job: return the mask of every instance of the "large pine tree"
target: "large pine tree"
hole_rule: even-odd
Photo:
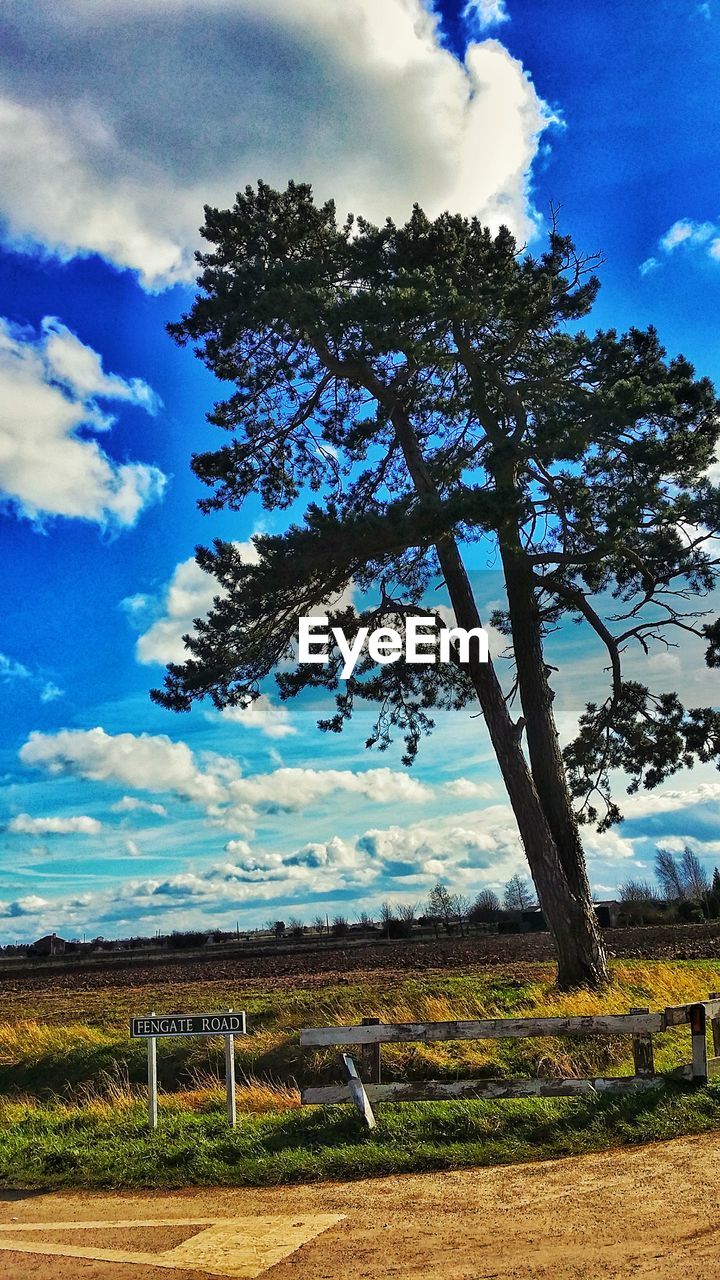
[[[378,706],[372,742],[383,748],[397,728],[406,738],[408,763],[431,724],[430,711],[479,703],[516,819],[542,908],[556,944],[560,986],[603,984],[608,969],[591,902],[578,820],[616,821],[620,814],[609,792],[609,770],[625,768],[633,786],[652,786],[682,765],[719,754],[720,718],[711,708],[685,710],[675,695],[656,696],[623,674],[623,653],[634,644],[646,652],[673,632],[707,634],[711,664],[720,645],[719,626],[705,622],[694,598],[708,592],[718,571],[707,540],[720,524],[720,494],[707,478],[720,426],[714,390],[682,357],[668,361],[654,330],[587,334],[574,323],[590,310],[598,289],[592,262],[578,258],[570,241],[553,230],[547,252],[538,258],[520,252],[507,229],[494,236],[473,219],[445,214],[431,222],[417,207],[406,226],[375,227],[358,218],[338,227],[333,204],[315,205],[310,187],[292,184],[282,193],[262,184],[246,190],[229,210],[207,208],[199,292],[190,313],[170,329],[178,342],[194,341],[198,355],[233,391],[209,417],[229,437],[220,448],[193,458],[193,470],[212,490],[201,507],[239,509],[250,494],[259,494],[268,509],[287,508],[312,491],[303,519],[281,535],[256,537],[259,562],[249,565],[227,541],[198,551],[198,562],[219,581],[216,606],[188,640],[188,661],[171,667],[156,700],[179,711],[208,695],[219,706],[245,704],[292,650],[299,616],[340,595],[351,580],[374,598],[371,608],[330,608],[331,622],[351,634],[360,624],[401,626],[408,613],[428,612],[428,589],[443,581],[458,625],[470,630],[482,623],[462,554],[468,542],[491,540],[504,573],[508,609],[494,619],[510,637],[522,714],[514,720],[492,662],[361,664],[347,682],[340,680],[341,656],[333,649],[327,666],[305,666],[277,675],[286,698],[310,684],[334,690],[337,706],[322,726],[339,731],[360,698]],[[545,636],[566,615],[586,622],[607,650],[608,697],[584,711],[577,740],[561,753],[544,650]]]

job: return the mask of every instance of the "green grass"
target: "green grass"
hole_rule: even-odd
[[[701,1091],[673,1085],[657,1093],[620,1098],[381,1105],[376,1132],[368,1134],[351,1108],[300,1109],[297,1083],[339,1080],[337,1051],[300,1051],[298,1033],[301,1026],[352,1023],[372,1014],[386,1021],[413,1022],[493,1016],[588,1014],[690,1002],[720,988],[720,961],[668,962],[617,961],[612,989],[599,995],[555,992],[549,966],[516,965],[473,974],[441,973],[390,980],[379,976],[293,987],[283,981],[230,986],[226,981],[164,984],[157,989],[109,987],[86,991],[17,989],[8,999],[8,1020],[0,1025],[0,1184],[7,1187],[249,1185],[500,1163],[590,1151],[627,1143],[661,1139],[720,1127],[720,1089],[716,1083]],[[460,1079],[473,1076],[551,1076],[621,1075],[633,1072],[629,1037],[556,1038],[383,1046],[384,1079]],[[129,1013],[223,1007],[247,1008],[251,1035],[237,1039],[239,1127],[231,1133],[224,1119],[223,1041],[197,1038],[158,1041],[161,1118],[157,1135],[148,1134],[145,1103],[146,1044],[128,1040]],[[662,1071],[689,1060],[689,1034],[684,1027],[655,1038],[656,1068]]]
[[[229,1131],[221,1114],[199,1114],[167,1101],[161,1109],[159,1130],[149,1135],[144,1107],[136,1102],[115,1110],[15,1103],[4,1106],[0,1136],[0,1184],[7,1188],[110,1187],[174,1188],[189,1185],[263,1185],[488,1165],[562,1156],[704,1132],[720,1127],[720,1085],[713,1084],[702,1090],[674,1086],[659,1094],[596,1100],[548,1100],[385,1105],[378,1107],[378,1128],[371,1134],[349,1108],[318,1108],[241,1116],[237,1131]]]

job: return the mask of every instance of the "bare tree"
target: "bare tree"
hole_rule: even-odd
[[[660,847],[656,849],[655,868],[655,874],[665,900],[671,902],[684,900],[686,896],[685,886],[681,870],[677,863],[673,854],[667,849]]]
[[[470,909],[469,918],[476,923],[491,923],[496,919],[502,908],[498,895],[492,889],[483,889],[477,895]]]
[[[620,901],[625,904],[633,904],[656,903],[661,900],[658,889],[648,881],[634,880],[628,880],[619,886]]]
[[[459,893],[454,895],[457,921],[459,925],[462,936],[465,936],[465,928],[471,909],[472,904],[469,896]]]
[[[312,918],[311,927],[318,932],[321,933],[325,932],[327,927],[327,919],[325,915],[319,913]]]
[[[395,910],[389,902],[385,901],[381,905],[379,913],[379,920],[387,937],[389,939],[393,923],[397,918]]]
[[[710,890],[710,879],[702,865],[698,856],[687,844],[683,851],[680,863],[681,874],[687,898],[698,903],[704,903]]]
[[[526,878],[516,874],[506,883],[504,894],[504,904],[507,910],[528,910],[536,905],[535,895]]]
[[[438,881],[428,896],[426,914],[432,919],[440,921],[443,925],[447,933],[451,933],[452,925],[457,916],[457,909],[455,895],[451,894],[446,885]]]
[[[416,904],[398,904],[395,909],[398,919],[405,925],[409,927],[415,923],[417,912],[417,908]]]

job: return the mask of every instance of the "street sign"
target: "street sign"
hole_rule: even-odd
[[[176,1037],[192,1035],[209,1036],[225,1036],[225,1048],[227,1108],[228,1123],[234,1128],[237,1122],[234,1041],[234,1036],[247,1034],[246,1012],[229,1010],[222,1012],[199,1014],[180,1014],[158,1015],[153,1012],[148,1015],[130,1018],[130,1037],[147,1039],[149,1109],[149,1125],[152,1131],[158,1126],[157,1058],[156,1042],[158,1037]]]
[[[246,1016],[244,1011],[229,1013],[151,1015],[130,1018],[130,1038],[142,1038],[191,1036],[202,1035],[209,1036],[246,1034]]]

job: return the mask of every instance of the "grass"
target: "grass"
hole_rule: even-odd
[[[297,1033],[301,1026],[356,1022],[371,1014],[385,1021],[439,1021],[483,1016],[589,1014],[691,1002],[720,987],[720,962],[622,962],[613,965],[613,987],[600,995],[555,992],[548,966],[515,966],[468,976],[438,972],[419,979],[370,979],[302,987],[249,983],[244,991],[219,981],[148,988],[11,993],[16,1019],[0,1024],[0,1184],[7,1187],[96,1186],[178,1186],[190,1184],[261,1184],[506,1162],[590,1151],[622,1143],[655,1140],[720,1127],[720,1087],[696,1090],[674,1086],[655,1094],[623,1098],[380,1105],[377,1130],[369,1135],[349,1108],[299,1109],[297,1081],[338,1080],[337,1051],[300,1052]],[[633,1065],[628,1037],[453,1042],[383,1046],[383,1078],[453,1079],[471,1076],[630,1074]],[[145,1093],[145,1043],[128,1040],[129,1013],[224,1007],[247,1008],[251,1035],[237,1039],[239,1127],[228,1131],[224,1116],[223,1042],[198,1039],[159,1040],[160,1128],[156,1136],[147,1132]],[[689,1059],[688,1030],[680,1029],[656,1039],[656,1067],[662,1071]],[[32,999],[34,1018],[18,1017]]]
[[[378,1108],[378,1128],[371,1133],[362,1127],[358,1115],[345,1107],[245,1112],[236,1131],[228,1130],[220,1113],[190,1109],[180,1100],[164,1099],[156,1134],[148,1134],[145,1108],[139,1101],[125,1101],[122,1106],[6,1103],[0,1113],[0,1182],[4,1187],[47,1188],[78,1186],[102,1188],[139,1187],[174,1188],[189,1185],[263,1185],[488,1165],[578,1154],[611,1147],[701,1133],[720,1127],[720,1086],[715,1084],[699,1091],[672,1087],[663,1093],[615,1099],[550,1100],[384,1105]]]

